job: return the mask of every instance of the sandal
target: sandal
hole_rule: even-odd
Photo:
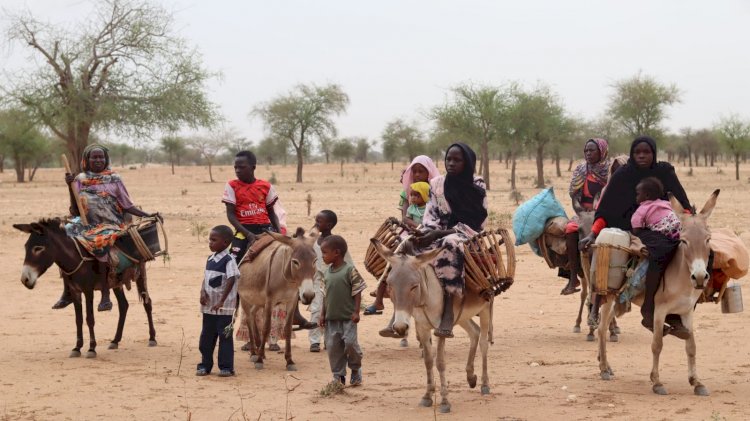
[[[372,304],[364,309],[363,314],[364,315],[379,315],[383,313],[382,309],[378,309],[375,305],[376,304]]]
[[[580,288],[577,287],[580,286],[580,282],[576,282],[578,283],[575,285],[571,285],[568,283],[561,291],[560,295],[570,295],[580,291]]]
[[[73,301],[65,298],[60,298],[52,307],[52,309],[60,309],[64,308],[73,303]]]
[[[649,324],[645,319],[641,321],[642,326],[644,327],[653,333],[653,321]],[[663,328],[663,332],[662,335],[665,336],[671,333],[672,329],[672,327],[666,324],[665,324]]]
[[[113,307],[113,305],[112,301],[101,301],[98,306],[97,311],[101,312],[106,311],[111,311]]]
[[[434,330],[434,336],[444,338],[452,338],[455,336],[454,335],[450,329],[441,329],[439,328]]]
[[[317,353],[320,352],[320,344],[318,343],[314,343],[310,345],[310,347],[309,351],[313,353]]]
[[[405,336],[402,336],[397,333],[389,326],[389,327],[382,329],[379,331],[379,335],[383,337],[394,338],[402,338]]]

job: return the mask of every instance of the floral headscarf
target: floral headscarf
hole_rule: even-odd
[[[608,156],[608,144],[607,140],[600,138],[595,138],[587,140],[586,144],[593,142],[599,150],[600,154],[600,160],[594,164],[588,164],[588,162],[584,162],[575,167],[569,189],[570,198],[580,198],[584,185],[586,177],[592,175],[599,184],[606,185],[608,178],[611,161]]]

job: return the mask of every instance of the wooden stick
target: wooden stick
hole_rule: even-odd
[[[69,186],[73,194],[79,212],[79,216],[81,221],[84,226],[88,226],[88,220],[79,195],[78,189],[71,183]],[[62,153],[61,158],[65,168],[66,172],[72,174],[71,168],[68,160],[66,155]]]

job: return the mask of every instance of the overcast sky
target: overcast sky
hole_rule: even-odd
[[[447,88],[464,81],[492,84],[516,81],[532,86],[539,81],[547,83],[560,95],[570,113],[592,118],[604,112],[613,81],[632,76],[640,70],[662,82],[675,83],[682,92],[682,102],[669,110],[668,128],[675,130],[683,126],[704,127],[733,112],[750,119],[750,60],[749,1],[595,1],[548,0],[484,1],[352,1],[270,1],[224,0],[202,1],[169,0],[161,4],[176,12],[177,30],[201,51],[207,68],[223,72],[223,79],[209,84],[210,95],[234,127],[255,142],[263,135],[262,123],[247,117],[253,106],[286,91],[298,83],[339,83],[350,97],[350,108],[339,120],[340,136],[366,136],[376,140],[387,122],[397,116],[424,122],[424,111],[445,100]],[[92,3],[79,0],[1,0],[6,11],[26,7],[39,17],[56,22],[77,22],[87,15]],[[5,69],[16,69],[23,65],[24,47],[3,48],[0,59]]]

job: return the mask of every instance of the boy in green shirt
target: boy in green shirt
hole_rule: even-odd
[[[319,320],[319,325],[325,328],[325,341],[334,380],[345,384],[347,364],[351,371],[350,385],[355,386],[362,384],[362,375],[361,368],[362,352],[358,344],[357,335],[357,324],[360,318],[361,293],[367,286],[353,264],[344,261],[348,249],[346,241],[339,235],[330,235],[324,239],[320,245],[323,262],[330,265],[326,270],[324,277],[325,281],[323,306]]]

